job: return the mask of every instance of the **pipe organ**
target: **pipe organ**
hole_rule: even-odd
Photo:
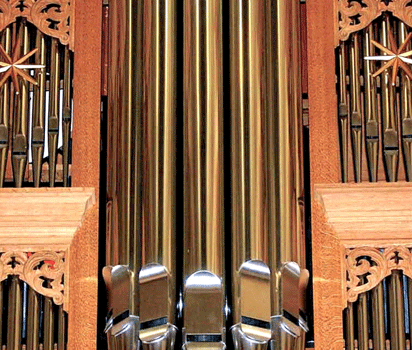
[[[320,2],[297,0],[71,0],[0,0],[0,350],[69,350],[73,349],[144,350],[202,349],[271,350],[339,349],[356,350],[406,350],[412,346],[412,203],[410,199],[412,175],[412,8],[410,0],[324,0]]]
[[[102,270],[108,290],[109,313],[106,328],[109,349],[227,349],[304,349],[307,329],[305,295],[309,274],[305,267],[305,246],[303,192],[303,153],[300,75],[301,63],[299,2],[232,0],[226,5],[220,0],[184,1],[139,1],[122,0],[109,3],[109,31],[107,187],[107,266]],[[224,64],[227,54],[231,64]]]

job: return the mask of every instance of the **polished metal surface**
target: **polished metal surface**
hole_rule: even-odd
[[[306,300],[305,295],[309,275],[305,269],[305,248],[302,127],[300,79],[300,34],[299,1],[230,0],[230,19],[223,18],[223,2],[216,0],[154,1],[119,0],[110,4],[110,36],[108,89],[107,224],[107,265],[104,274],[109,296],[109,319],[106,327],[110,350],[135,348],[168,350],[176,347],[175,337],[181,331],[183,349],[226,349],[226,316],[232,310],[235,321],[231,331],[237,349],[301,350],[304,346]],[[223,23],[229,20],[231,49],[230,70],[232,162],[229,175],[232,183],[232,243],[224,231],[224,196],[230,189],[224,189],[224,144],[223,77]],[[226,271],[225,244],[232,245],[232,272]],[[177,228],[177,203],[182,203],[183,228]],[[182,329],[176,328],[177,310],[182,312]],[[182,62],[177,61],[178,49],[176,40],[181,41]],[[226,274],[232,274],[233,286],[225,286]],[[177,114],[176,105],[180,97],[182,115]],[[233,305],[227,304],[227,292],[232,294]],[[182,77],[176,77],[176,68],[181,68]],[[177,95],[181,79],[182,96]],[[176,196],[178,185],[184,190]],[[177,291],[181,291],[181,298],[176,299]]]
[[[347,75],[347,61],[348,63],[347,47],[345,43],[341,43],[338,50],[339,59],[339,104],[338,111],[339,125],[340,143],[341,165],[342,182],[346,183],[348,179],[349,135],[348,129],[349,115],[349,107],[347,85],[346,77]]]
[[[22,289],[21,282],[17,276],[12,276],[9,280],[8,306],[7,335],[7,349],[12,350],[21,350],[21,341],[22,313]]]
[[[56,176],[57,150],[58,144],[59,124],[60,80],[60,55],[58,38],[53,38],[51,44],[51,57],[50,80],[49,106],[48,121],[48,139],[49,161],[49,178],[50,186],[54,188]]]
[[[375,63],[370,60],[365,60],[364,65],[364,75],[365,93],[364,101],[365,123],[366,150],[369,175],[369,180],[372,182],[376,182],[378,178],[379,142],[379,119],[377,101],[377,84],[376,79],[371,76],[375,71]],[[375,56],[375,50],[374,46],[371,42],[375,37],[375,26],[369,26],[366,30],[363,39],[363,54],[366,56]],[[346,75],[339,79],[346,79]]]
[[[372,321],[373,337],[373,342],[374,346],[378,349],[385,349],[385,326],[384,311],[385,313],[383,282],[381,282],[378,286],[373,289],[371,293],[372,295],[372,311],[373,317]]]
[[[22,187],[27,163],[28,136],[29,88],[28,82],[22,79],[19,84],[20,92],[14,91],[14,105],[12,106],[13,122],[13,127],[12,158],[12,165],[14,181],[16,187]],[[27,25],[24,20],[20,25],[19,29],[16,35],[19,39],[16,39],[16,45],[21,45],[20,49],[23,54],[29,53],[29,35]]]
[[[32,155],[33,177],[34,186],[39,188],[41,180],[43,156],[44,156],[45,134],[45,118],[46,96],[46,74],[45,70],[37,70],[35,73],[35,78],[38,83],[38,86],[34,88],[33,95],[33,114],[32,137]],[[37,30],[36,37],[36,46],[38,49],[35,56],[35,63],[41,65],[46,65],[46,48],[45,37],[43,33]]]
[[[270,342],[277,349],[301,348],[304,340],[297,341],[302,329],[299,325],[300,311],[305,312],[304,301],[300,296],[299,281],[301,272],[299,266],[304,267],[305,256],[304,251],[303,199],[301,99],[300,82],[299,3],[295,1],[252,1],[232,0],[230,4],[231,68],[231,87],[232,141],[231,145],[232,161],[232,279],[233,316],[236,326],[232,328],[235,344],[239,346],[267,346],[259,343]],[[263,294],[261,298],[253,298],[252,291]],[[289,320],[283,314],[291,315]]]
[[[186,349],[194,348],[190,343],[198,343],[196,347],[207,349],[214,343],[225,345],[225,319],[223,314],[225,298],[224,271],[223,180],[223,101],[222,58],[222,3],[218,0],[208,0],[200,1],[184,0],[183,5],[184,26],[183,41],[184,58],[183,62],[184,160],[184,257],[183,275],[184,281],[183,304],[183,342]]]
[[[167,348],[172,349],[174,345],[176,314],[176,231],[175,176],[176,109],[176,0],[151,1],[118,1],[110,7],[109,24],[111,29],[109,38],[108,133],[108,168],[107,193],[108,197],[107,214],[107,264],[114,266],[121,264],[130,274],[127,295],[122,306],[124,313],[127,309],[133,317],[138,317],[142,347],[149,349]],[[117,282],[113,284],[106,279],[109,292]],[[126,293],[126,287],[121,293]]]
[[[350,130],[353,154],[354,176],[356,182],[361,182],[362,166],[362,153],[363,129],[362,131],[363,119],[361,104],[360,77],[359,71],[360,57],[359,51],[360,49],[360,39],[358,33],[354,33],[351,41],[349,50],[350,64],[350,89],[351,93],[350,116]]]
[[[397,117],[395,111],[395,87],[392,83],[389,69],[386,69],[381,77],[381,110],[382,122],[383,144],[383,159],[385,166],[387,181],[392,182],[397,181],[399,157],[398,123]],[[389,43],[389,31],[390,21],[387,16],[384,21],[382,21],[380,30],[381,38],[381,44],[388,48]]]
[[[5,83],[0,89],[0,154],[0,187],[2,187],[4,182],[7,164],[7,160],[9,147],[9,128],[10,102],[11,88],[9,83]],[[1,39],[1,43],[7,54],[11,55],[11,28],[9,27],[3,31]]]

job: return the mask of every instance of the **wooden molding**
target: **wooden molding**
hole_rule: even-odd
[[[69,272],[72,264],[69,253],[73,242],[81,227],[87,212],[96,206],[95,190],[91,188],[42,188],[24,189],[10,188],[0,190],[0,281],[5,280],[8,275],[18,275],[21,280],[29,284],[34,290],[43,295],[53,298],[54,302],[59,305],[63,304],[64,309],[70,313],[69,281],[78,277],[74,274]],[[90,253],[88,246],[78,247],[79,253],[86,255]],[[43,287],[44,278],[50,280],[50,287]],[[93,232],[93,237],[98,233]],[[62,283],[63,275],[65,283]],[[14,264],[9,263],[14,260]]]
[[[342,313],[348,301],[354,301],[360,293],[370,290],[395,269],[402,269],[409,277],[412,257],[412,184],[403,182],[393,183],[332,184],[314,185],[313,213],[313,267],[315,334],[316,349],[324,350],[343,349],[343,336]],[[366,272],[370,273],[366,282],[362,281],[358,277]],[[369,256],[374,262],[373,266],[362,257]]]

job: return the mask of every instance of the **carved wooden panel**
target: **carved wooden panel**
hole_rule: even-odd
[[[346,254],[347,286],[347,302],[355,302],[360,294],[371,290],[375,287],[386,277],[390,275],[393,270],[402,270],[405,276],[412,278],[412,256],[411,249],[404,246],[395,246],[379,249],[372,247],[366,247],[350,248],[346,250]],[[366,276],[366,281],[359,276]]]
[[[62,305],[64,301],[64,290],[63,277],[65,270],[65,252],[39,251],[34,253],[18,251],[8,251],[0,254],[0,282],[6,279],[10,275],[17,275],[21,280],[25,282],[37,292],[47,297],[51,297],[56,305]]]
[[[412,277],[412,184],[403,182],[393,183],[381,183],[344,184],[314,185],[313,220],[313,266],[315,339],[317,350],[341,350],[343,346],[343,321],[342,312],[350,302],[356,301],[359,294],[371,290],[394,270],[402,270],[406,276]]]
[[[25,17],[30,22],[34,24],[39,30],[48,35],[59,39],[62,44],[69,44],[72,50],[74,46],[73,24],[74,20],[73,12],[74,4],[74,0],[0,0],[0,31],[6,28],[9,24],[14,22],[19,17]]]
[[[388,11],[401,20],[409,26],[412,26],[412,0],[394,0],[387,2],[383,0],[362,0],[358,1],[350,0],[334,0],[335,8],[335,12],[337,17],[335,25],[335,46],[339,45],[339,41],[344,41],[348,39],[351,33],[364,29],[374,20],[380,16],[384,12]]]

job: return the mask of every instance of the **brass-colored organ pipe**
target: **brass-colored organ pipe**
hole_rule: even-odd
[[[282,301],[278,294],[280,290],[279,270],[284,263],[292,261],[300,263],[297,244],[298,238],[298,224],[295,209],[298,198],[296,194],[296,177],[303,175],[295,173],[297,159],[296,155],[300,151],[295,149],[294,130],[295,119],[301,118],[301,98],[299,88],[289,83],[290,80],[297,81],[295,75],[300,76],[300,45],[298,41],[291,39],[296,37],[299,30],[299,1],[271,1],[266,4],[267,22],[271,22],[266,38],[267,42],[266,59],[268,63],[267,75],[268,83],[265,127],[267,154],[264,159],[267,163],[267,206],[269,241],[269,266],[271,270],[271,278],[274,283],[271,294],[272,298],[272,315],[282,315]],[[272,37],[271,33],[276,33],[276,38]]]
[[[185,236],[185,251],[191,253],[184,256],[184,276],[189,276],[198,270],[205,269],[219,276],[223,277],[223,128],[222,51],[221,6],[220,1],[214,0],[197,1],[185,0],[184,5],[184,160],[185,176],[184,181],[185,215],[184,228]]]
[[[12,164],[15,187],[22,187],[24,179],[27,160],[28,138],[29,106],[29,83],[24,80],[19,81],[20,87],[20,92],[15,92],[15,100],[13,133],[12,154]],[[29,52],[29,36],[27,24],[24,20],[20,25],[17,35],[20,36],[21,51],[24,55]]]
[[[303,298],[298,297],[299,283],[288,289],[289,298],[296,297],[293,310],[287,308],[283,302],[283,269],[288,262],[294,262],[295,271],[299,270],[296,263],[304,268],[304,228],[302,223],[303,209],[301,95],[300,88],[299,3],[295,1],[257,1],[230,0],[231,70],[231,135],[232,165],[231,169],[232,191],[232,237],[233,313],[235,326],[232,331],[236,348],[242,348],[245,341],[272,340],[276,349],[287,349],[298,342],[281,334],[284,310],[299,319],[299,309],[304,312]],[[253,295],[259,289],[259,296]]]
[[[33,118],[32,141],[33,180],[35,188],[40,186],[42,167],[45,137],[44,133],[45,131],[44,127],[45,123],[45,113],[46,71],[45,68],[35,70],[35,78],[39,85],[34,86],[33,101]],[[35,55],[35,65],[46,65],[46,47],[44,34],[39,30],[37,30],[36,37],[36,47],[38,50]]]
[[[27,307],[28,311],[27,322],[27,349],[32,350],[39,350],[39,334],[40,318],[40,314],[39,295],[30,287],[28,287],[28,300]]]
[[[372,182],[376,182],[378,177],[379,141],[379,127],[377,103],[377,93],[376,78],[371,77],[375,70],[375,63],[371,60],[364,60],[364,82],[365,86],[364,101],[365,125],[366,150],[368,166],[369,180]],[[375,56],[375,49],[371,41],[374,40],[374,26],[370,25],[365,31],[363,41],[364,56]]]
[[[108,329],[108,340],[111,350],[122,350],[121,342],[129,349],[136,349],[138,340],[140,306],[139,297],[139,273],[141,269],[142,228],[142,154],[142,128],[143,68],[142,45],[144,28],[143,13],[144,1],[118,0],[110,4],[109,23],[110,30],[109,35],[108,102],[107,195],[107,266],[104,270],[105,281],[108,287],[108,296],[109,309],[112,314],[111,323]],[[127,332],[120,332],[116,320],[128,310],[129,316],[125,321],[120,317],[121,322],[127,322]],[[120,282],[122,295],[119,299],[119,288],[116,282]]]
[[[163,324],[162,334],[167,334],[166,347],[170,348],[174,342],[176,301],[176,232],[175,189],[176,183],[175,168],[176,151],[175,147],[176,117],[176,0],[167,0],[157,1],[145,0],[143,7],[144,26],[143,45],[143,101],[141,115],[141,130],[143,170],[142,177],[142,269],[139,275],[140,291],[140,321],[142,326],[140,336],[144,347],[154,343],[159,334],[152,335],[154,327],[145,327],[145,323],[166,318],[168,325]]]
[[[58,308],[58,333],[57,346],[57,350],[65,350],[66,348],[66,315],[62,305],[61,304]]]
[[[22,292],[21,283],[18,276],[12,276],[10,280],[9,288],[8,307],[8,314],[7,341],[7,350],[21,350],[21,336],[22,314]]]
[[[0,89],[0,187],[2,187],[4,183],[7,163],[7,158],[9,146],[9,126],[10,104],[10,83],[6,81]],[[4,48],[6,52],[10,55],[11,53],[11,28],[7,27],[3,32],[1,41]]]
[[[55,38],[51,38],[51,53],[50,57],[51,61],[50,74],[49,109],[48,118],[48,140],[49,162],[49,179],[50,187],[54,187],[55,183],[56,173],[57,151],[59,127],[59,106],[60,84],[60,62],[59,41]]]
[[[346,329],[345,348],[347,350],[355,350],[355,331],[354,312],[354,308],[353,303],[348,303],[348,305],[346,309],[345,308],[346,318],[346,325],[345,331]]]
[[[358,350],[369,350],[369,342],[368,319],[368,314],[367,297],[367,293],[363,293],[358,296],[357,312],[358,326]]]
[[[339,104],[338,108],[339,125],[340,141],[341,163],[341,170],[342,182],[346,183],[348,180],[348,163],[349,141],[348,126],[349,112],[348,95],[346,78],[347,74],[346,72],[347,62],[347,50],[346,43],[342,42],[339,47]]]
[[[63,114],[62,118],[63,138],[63,186],[65,187],[69,186],[69,150],[71,130],[71,81],[72,83],[71,74],[71,55],[69,47],[66,45],[64,48],[64,66],[63,89]]]
[[[397,117],[395,113],[395,86],[392,85],[390,70],[386,69],[381,76],[381,111],[382,121],[383,143],[383,159],[385,166],[387,180],[390,182],[396,181],[398,173],[399,150],[397,124]],[[382,21],[381,28],[381,43],[383,46],[388,47],[389,41],[388,32],[390,24],[389,18],[387,17]],[[385,55],[387,54],[383,53],[381,54]]]
[[[237,332],[237,325],[232,330],[235,343],[235,348],[239,348],[238,339],[243,332],[250,338],[257,338],[255,333],[266,333],[258,327],[250,327],[248,320],[257,319],[270,324],[271,311],[270,302],[270,281],[262,282],[267,278],[264,274],[252,282],[256,286],[249,288],[266,292],[253,299],[248,288],[241,288],[249,278],[243,274],[243,268],[248,261],[258,262],[267,268],[269,261],[267,223],[267,194],[266,183],[268,174],[266,159],[268,151],[266,144],[265,125],[269,116],[266,106],[266,95],[267,90],[265,58],[260,52],[265,52],[266,41],[265,1],[258,0],[254,1],[230,0],[231,73],[231,135],[232,223],[232,286],[231,290],[233,303],[232,308],[234,324],[239,324],[242,332]],[[271,338],[270,330],[266,330],[267,341]],[[258,308],[255,303],[262,304]]]
[[[408,301],[409,317],[411,320],[412,312],[412,279],[408,278],[407,277],[408,285]],[[412,332],[412,322],[409,321],[409,333],[411,336]]]
[[[54,350],[54,318],[55,314],[53,308],[53,301],[52,299],[48,297],[44,297],[44,306],[43,304],[44,310],[43,316],[44,320],[43,329],[44,334],[43,343],[43,349],[46,350]]]
[[[402,272],[398,270],[394,270],[389,278],[388,288],[389,300],[389,309],[388,313],[390,317],[390,329],[391,349],[405,349],[406,347],[405,333],[404,314],[404,302],[403,297],[402,276]]]
[[[223,98],[222,69],[222,5],[220,0],[207,0],[199,1],[185,0],[183,4],[184,26],[183,92],[184,106],[184,253],[184,264],[183,273],[185,281],[184,292],[184,343],[203,341],[203,335],[218,334],[219,347],[224,347],[224,321],[223,314],[224,292],[224,234],[223,211]],[[207,347],[212,339],[201,346]],[[201,299],[196,297],[203,294]]]
[[[379,350],[385,350],[385,327],[384,304],[384,294],[383,283],[379,283],[371,292],[372,306],[372,325],[373,341],[374,349]]]
[[[412,181],[412,91],[411,80],[407,74],[401,69],[400,82],[401,91],[400,98],[400,112],[402,139],[402,146],[406,177],[407,181]],[[398,32],[399,42],[402,43],[406,40],[408,33],[407,28],[403,22],[399,21]],[[411,47],[410,43],[405,51],[409,51]]]
[[[363,121],[361,105],[361,98],[359,69],[360,57],[359,51],[360,49],[360,33],[353,33],[349,48],[350,54],[350,90],[351,94],[350,113],[350,126],[352,146],[353,158],[354,174],[355,182],[361,182],[362,170],[362,146],[363,138],[362,125]]]

